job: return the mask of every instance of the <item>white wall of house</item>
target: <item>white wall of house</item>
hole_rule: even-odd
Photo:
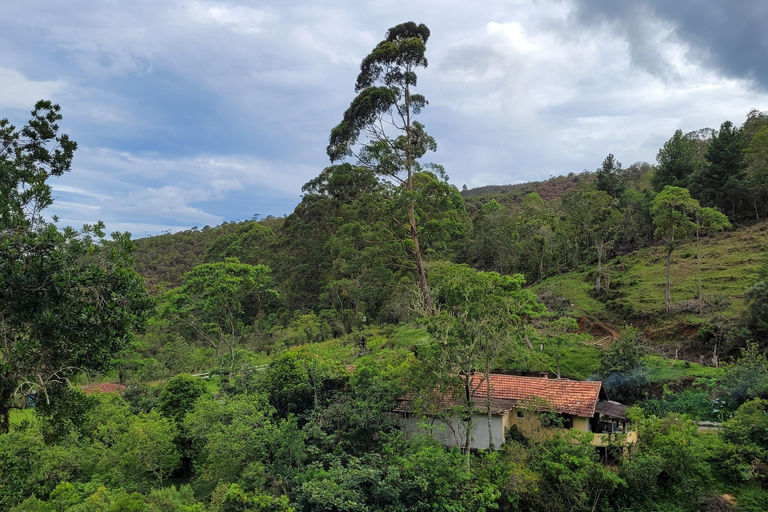
[[[464,443],[465,422],[457,418],[447,423],[438,419],[415,417],[402,418],[402,428],[406,436],[411,436],[420,432],[419,425],[425,423],[431,424],[433,437],[444,445],[462,447]],[[471,448],[476,449],[487,449],[489,445],[487,415],[475,414],[473,418]],[[501,415],[492,415],[493,440],[496,449],[500,449],[503,439],[504,429]]]

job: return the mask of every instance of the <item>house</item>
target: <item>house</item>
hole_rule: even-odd
[[[504,443],[505,437],[512,427],[516,427],[525,437],[542,439],[571,430],[593,433],[592,444],[597,447],[604,448],[612,444],[629,444],[637,441],[636,432],[632,431],[626,414],[627,406],[619,403],[601,399],[602,385],[600,381],[579,381],[561,379],[490,374],[488,381],[483,374],[476,374],[470,377],[470,387],[473,403],[472,429],[470,447],[476,449],[487,449],[489,445],[488,418],[488,391],[490,387],[490,402],[493,443],[497,449]],[[407,435],[419,431],[425,420],[433,425],[433,436],[444,444],[450,446],[462,446],[466,437],[466,425],[463,401],[440,395],[440,403],[427,414],[416,414],[416,401],[411,397],[404,397],[396,410],[403,416],[403,428]]]

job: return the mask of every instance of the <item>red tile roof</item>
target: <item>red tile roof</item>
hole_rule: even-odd
[[[102,393],[114,393],[116,392],[121,393],[126,389],[125,385],[114,383],[102,383],[98,384],[92,384],[83,386],[82,390],[87,394]]]
[[[567,413],[582,417],[590,417],[594,415],[602,383],[598,381],[576,381],[565,379],[553,379],[492,374],[489,376],[492,398],[517,400],[518,404],[525,407],[544,408],[549,407],[556,412]],[[483,378],[483,374],[474,374],[472,378],[473,388],[477,387],[474,396],[476,400],[487,397],[487,383]]]

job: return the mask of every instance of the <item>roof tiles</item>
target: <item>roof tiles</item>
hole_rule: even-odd
[[[550,408],[557,412],[566,413],[582,417],[590,417],[594,415],[602,383],[598,381],[576,381],[565,379],[555,379],[515,376],[499,374],[490,374],[489,378],[492,398],[516,400],[520,406],[538,408]],[[487,397],[487,383],[481,373],[472,376],[472,387],[476,389],[474,396],[475,400]]]

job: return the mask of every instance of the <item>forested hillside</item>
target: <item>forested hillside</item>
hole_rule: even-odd
[[[49,180],[68,171],[77,145],[58,133],[59,106],[40,102],[25,130],[0,121],[3,200],[0,221],[0,509],[16,511],[437,511],[707,511],[768,509],[768,154],[768,114],[755,110],[739,126],[725,120],[718,130],[676,131],[659,150],[656,163],[625,166],[611,153],[596,170],[542,182],[459,192],[439,166],[422,161],[437,145],[416,118],[428,101],[414,91],[430,34],[425,25],[407,23],[393,27],[362,64],[351,104],[329,136],[329,166],[304,185],[302,199],[291,215],[165,234],[132,242],[120,232],[107,239],[100,223],[79,231],[46,221],[40,212],[53,202]],[[529,406],[557,435],[536,437],[510,427],[502,449],[469,449],[478,404],[472,382],[490,382],[490,373],[600,380],[607,397],[632,407],[626,416],[639,440],[628,447],[624,431],[598,457],[592,432],[565,431],[572,418],[544,401]],[[461,447],[442,446],[432,435],[438,419],[459,424],[465,440]],[[419,435],[405,436],[400,423],[406,415],[423,421]],[[85,394],[83,384],[113,382],[103,393]]]

